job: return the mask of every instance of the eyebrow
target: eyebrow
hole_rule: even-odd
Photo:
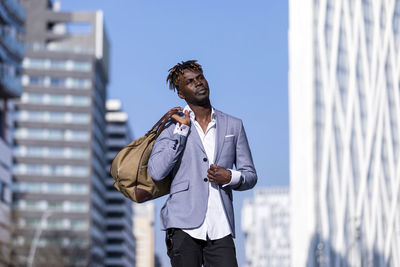
[[[191,79],[197,78],[203,76],[203,74],[199,73],[201,74],[199,74],[194,77],[189,77],[191,78],[184,77],[186,81],[187,80],[193,80]]]

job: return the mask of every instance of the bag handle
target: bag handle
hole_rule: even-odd
[[[171,110],[164,115],[162,117],[148,132],[149,133],[155,129],[156,127],[157,129],[156,139],[159,135],[160,135],[162,131],[163,131],[166,124],[171,117],[172,115],[176,114],[175,112],[171,112]]]

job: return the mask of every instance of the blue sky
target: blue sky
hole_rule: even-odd
[[[182,60],[197,59],[202,66],[210,87],[211,101],[215,108],[242,119],[247,133],[259,179],[257,187],[289,185],[288,96],[288,1],[256,0],[185,1],[181,0],[158,1],[152,0],[61,0],[61,10],[67,11],[78,10],[92,11],[100,9],[104,11],[106,27],[111,45],[111,69],[108,97],[122,99],[124,108],[128,115],[135,137],[141,137],[169,108],[186,105],[165,83],[168,69]],[[234,192],[237,230],[236,244],[239,266],[245,263],[244,238],[240,228],[242,200],[253,196],[253,191]],[[163,242],[164,236],[156,222],[156,248],[167,267],[169,265]],[[165,199],[156,200],[156,217],[159,218],[159,210]]]

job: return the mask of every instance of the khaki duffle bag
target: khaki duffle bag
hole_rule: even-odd
[[[155,141],[164,128],[167,122],[173,114],[170,110],[158,121],[146,135],[135,140],[125,147],[116,155],[111,164],[110,173],[114,180],[114,187],[127,197],[135,202],[140,203],[160,197],[169,193],[172,179],[171,175],[158,182],[154,181],[149,175],[147,165]]]

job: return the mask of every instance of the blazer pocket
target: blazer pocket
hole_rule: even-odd
[[[170,194],[174,194],[179,192],[187,190],[189,187],[189,181],[185,180],[186,181],[183,181],[173,185],[171,185]]]
[[[229,143],[234,142],[235,138],[234,136],[228,136],[230,137],[225,137],[224,140],[225,143]]]

